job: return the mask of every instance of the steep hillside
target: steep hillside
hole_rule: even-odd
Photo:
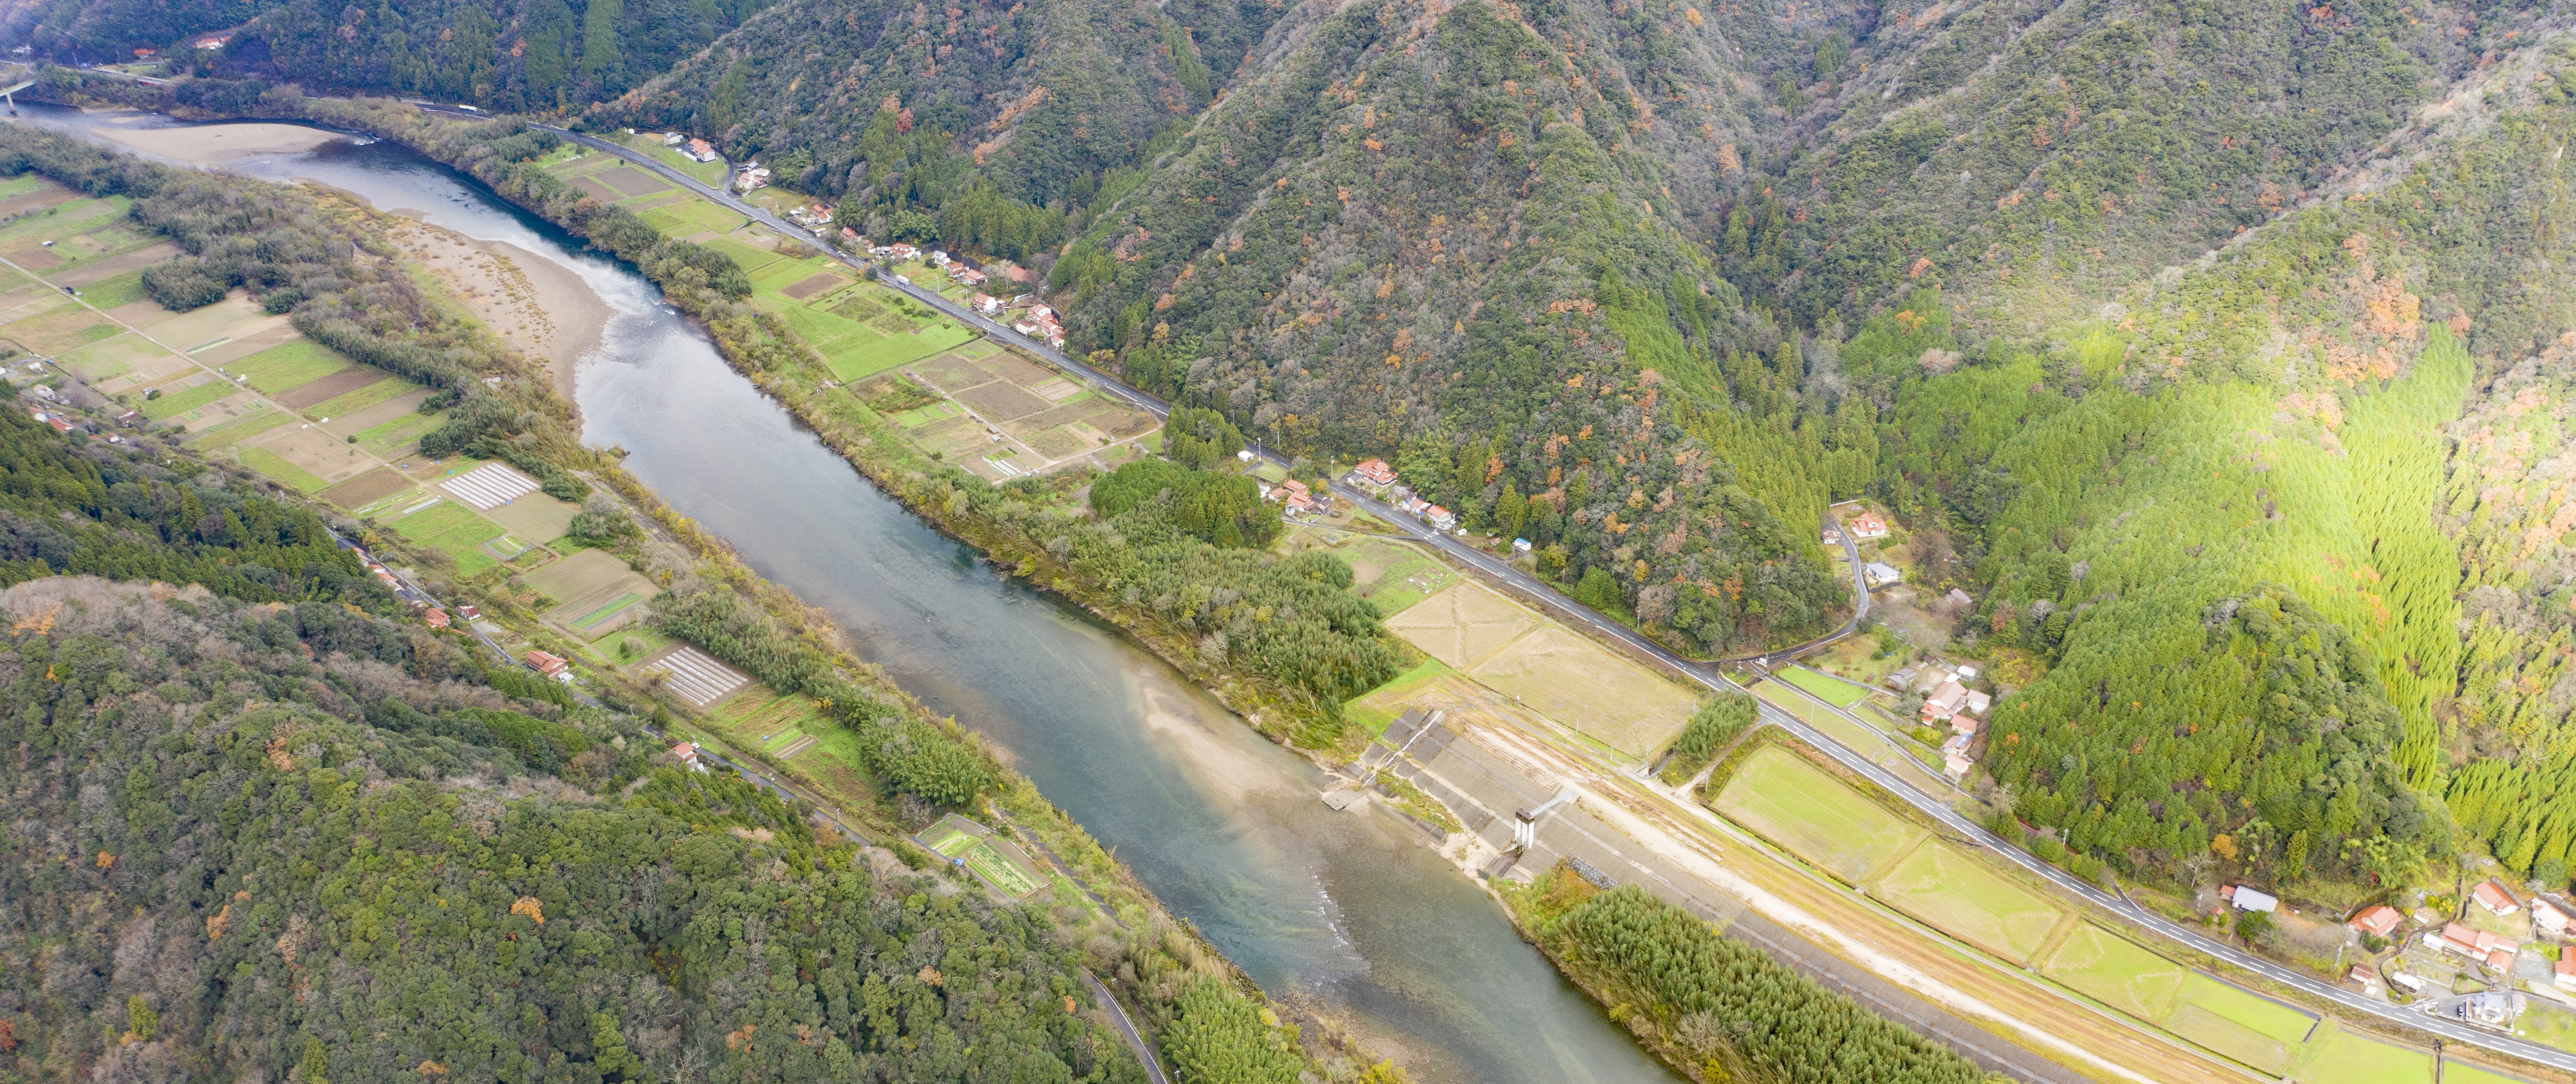
[[[1051,208],[1057,222],[1043,244],[1015,243],[1005,255],[1030,256],[1062,239],[1061,215],[1089,202],[1107,172],[1132,164],[1157,131],[1200,110],[1277,13],[1275,7],[1249,1],[1160,4],[1074,0],[969,4],[939,11],[880,0],[790,0],[748,21],[714,49],[593,113],[592,123],[679,127],[715,138],[736,157],[760,156],[804,191],[830,197],[857,196],[848,220],[875,235],[937,240],[941,212],[987,188],[1020,205]],[[921,225],[908,225],[905,213],[924,216]]]
[[[1988,343],[1984,358],[1948,374],[1895,371],[1885,491],[1962,540],[1980,600],[1962,635],[2038,656],[2046,674],[1998,708],[1987,764],[2025,818],[2132,872],[2174,875],[2212,858],[2272,879],[2404,883],[2454,842],[2438,822],[2437,798],[2517,873],[2565,880],[2564,706],[2554,688],[2566,576],[2555,523],[2576,521],[2556,480],[2557,375],[2570,325],[2556,161],[2575,122],[2573,52],[2554,37],[2501,58],[2460,93],[2465,115],[2414,161],[2265,227],[2226,252],[2120,292],[2116,319],[2059,327],[2049,346]],[[2322,651],[2293,674],[2230,660],[2291,658]],[[2297,647],[2262,648],[2284,630],[2307,630]]]

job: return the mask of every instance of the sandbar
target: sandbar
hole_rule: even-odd
[[[164,157],[200,164],[213,164],[265,154],[302,153],[349,137],[342,134],[296,125],[260,123],[247,123],[157,128],[123,128],[104,123],[89,129],[98,137]]]

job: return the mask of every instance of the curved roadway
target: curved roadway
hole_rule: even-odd
[[[2212,939],[2132,901],[2125,895],[2086,882],[1995,836],[1982,825],[1775,706],[1759,701],[1761,721],[1780,727],[1925,813],[1963,840],[1988,849],[2059,888],[2154,935],[2342,1008],[2390,1025],[2563,1070],[2576,1071],[2576,1055],[2376,1000]],[[1078,360],[840,250],[768,212],[617,143],[549,125],[526,122],[572,142],[629,160],[680,186],[796,240],[978,330],[1084,379],[1157,418],[1168,417],[1169,406]],[[1559,619],[1579,625],[1711,690],[1742,690],[1712,663],[1692,660],[1567,597],[1517,567],[1424,525],[1343,481],[1335,479],[1330,490]],[[1867,612],[1868,597],[1854,541],[1844,532],[1855,580],[1856,612],[1840,631],[1813,644],[1851,634]],[[1285,468],[1288,459],[1259,445],[1249,445],[1263,460]],[[1799,649],[1786,650],[1721,662],[1768,660]],[[431,111],[475,119],[492,118],[432,107]]]

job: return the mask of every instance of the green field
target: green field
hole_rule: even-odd
[[[613,600],[582,615],[571,622],[575,628],[585,630],[607,619],[642,597],[639,592],[627,592]]]
[[[138,269],[98,281],[80,289],[80,298],[100,309],[110,309],[139,300],[146,296],[141,282],[142,270]]]
[[[1867,694],[1867,690],[1859,686],[1796,666],[1780,669],[1775,675],[1779,679],[1817,696],[1837,708],[1847,708],[1863,699]]]
[[[2121,936],[2088,922],[2078,926],[2041,967],[2041,974],[2093,999],[2153,1023],[2162,1021],[2180,1006],[2189,971],[2181,966]]]
[[[394,398],[417,386],[399,378],[389,376],[384,379],[310,408],[307,413],[314,417],[326,419],[345,416]]]
[[[483,544],[505,535],[502,528],[458,503],[443,500],[429,508],[396,521],[392,525],[393,530],[407,539],[443,551],[456,562],[455,576],[466,577],[496,566],[501,562],[483,549]]]
[[[855,380],[953,348],[975,337],[970,330],[942,322],[915,333],[901,333],[854,345],[845,345],[826,354],[835,377],[844,381]]]
[[[1030,873],[1001,854],[994,840],[979,832],[962,818],[950,814],[915,838],[944,858],[962,860],[965,866],[985,879],[1012,899],[1023,899],[1036,892],[1041,885]]]
[[[444,420],[444,411],[427,415],[415,413],[370,428],[358,434],[360,445],[379,454],[390,455],[393,450],[407,447]]]
[[[1401,712],[1398,706],[1414,688],[1454,671],[1437,659],[1426,656],[1422,664],[1401,674],[1358,698],[1348,701],[1344,710],[1345,718],[1369,731],[1373,735],[1382,735]]]
[[[2347,1032],[2330,1022],[2322,1026],[2303,1063],[2290,1075],[2293,1080],[2318,1084],[2433,1084],[2436,1078],[2433,1054],[2406,1049]],[[2500,1081],[2512,1079],[2491,1074],[2479,1076],[2454,1062],[2440,1078],[2447,1084],[2483,1079]]]
[[[1955,937],[2019,964],[2028,962],[2064,918],[2065,912],[2046,898],[2010,880],[1947,843],[1933,839],[1920,846],[1870,887],[1875,896]]]
[[[2477,1066],[2446,1058],[2441,1066],[2439,1077],[2443,1084],[2525,1084],[2520,1078],[2509,1076]]]
[[[222,448],[295,420],[293,415],[279,411],[267,411],[206,430],[191,443],[199,449]]]
[[[243,450],[239,458],[244,465],[304,493],[311,494],[328,487],[326,481],[292,464],[262,447]]]
[[[1715,809],[1812,863],[1856,884],[1929,833],[1885,810],[1783,748],[1767,746],[1747,756],[1711,804]]]
[[[265,394],[275,395],[346,368],[350,363],[336,352],[308,340],[298,339],[236,361],[222,368],[226,373],[247,378],[250,386]]]
[[[704,230],[711,230],[721,234],[729,234],[747,223],[743,217],[703,199],[693,197],[684,201],[642,212],[642,217],[657,228],[676,235],[692,234]]]
[[[146,417],[156,420],[166,419],[212,403],[238,391],[235,387],[223,380],[213,380],[192,387],[141,402],[139,409]]]
[[[2196,972],[2186,979],[2181,1006],[2163,1023],[2166,1029],[2187,1040],[2243,1064],[2273,1075],[2287,1073],[2295,1048],[2304,1041],[2317,1022],[2305,1014]]]

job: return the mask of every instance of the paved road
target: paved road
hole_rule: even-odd
[[[2576,1071],[2576,1055],[2394,1006],[2263,959],[2167,919],[2119,894],[2088,883],[1998,838],[1974,821],[1779,708],[1763,703],[1761,720],[1783,729],[1936,819],[1959,838],[1989,849],[2066,892],[2125,919],[2147,932],[2389,1026],[2424,1033],[2560,1069]],[[1671,671],[1712,690],[1742,690],[1713,663],[1692,660],[1567,597],[1520,568],[1431,528],[1379,501],[1374,495],[1337,479],[1332,491],[1563,621],[1590,630]],[[1168,416],[1170,407],[1076,359],[974,313],[936,293],[905,282],[724,191],[708,186],[632,148],[553,126],[527,122],[573,142],[626,159],[879,280],[995,338],[1079,376],[1158,418]],[[1854,616],[1839,635],[1855,630],[1868,605],[1854,541],[1844,532],[1859,594]],[[1265,461],[1285,468],[1289,459],[1262,446],[1250,446]]]

